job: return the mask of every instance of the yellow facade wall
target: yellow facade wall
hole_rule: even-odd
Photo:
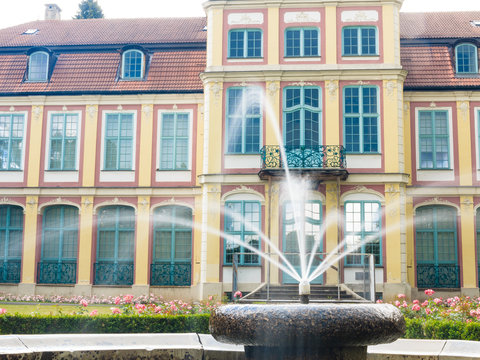
[[[334,6],[325,6],[325,31],[328,36],[326,36],[326,52],[325,56],[326,60],[326,64],[335,64],[337,61],[337,45],[336,40],[337,42],[337,18],[336,16],[337,12],[337,8]]]
[[[326,185],[326,190],[325,219],[328,219],[328,225],[326,229],[324,238],[325,244],[325,251],[328,253],[339,252],[338,246],[339,238],[339,215],[340,210],[338,206],[338,185],[334,182],[328,182]],[[326,284],[337,284],[338,280],[338,272],[331,269],[327,270]],[[338,263],[333,265],[340,269],[340,264]]]
[[[140,125],[140,145],[139,168],[139,186],[143,187],[147,187],[151,185],[152,161],[152,155],[155,151],[152,144],[153,140],[152,134],[153,132],[153,104],[142,105]]]
[[[21,282],[27,284],[32,284],[36,282],[35,275],[36,253],[38,206],[38,196],[27,196],[24,223],[24,237],[23,242],[22,265],[22,273]]]
[[[474,129],[470,129],[470,120],[469,103],[466,101],[457,101],[457,117],[458,139],[458,153],[462,155],[458,156],[459,162],[458,166],[459,170],[459,180],[461,186],[472,186],[472,162],[471,151],[472,147],[470,135]]]
[[[339,90],[339,80],[331,80],[325,82],[325,93],[326,91],[325,100],[325,145],[338,145],[344,142],[340,138],[340,129],[341,121],[339,121],[340,117],[339,98],[340,97]]]
[[[396,80],[383,80],[383,97],[384,105],[383,109],[384,113],[382,118],[384,130],[384,144],[385,152],[384,150],[385,172],[388,173],[398,173],[400,169],[399,168],[399,121],[402,121],[398,117],[398,84]]]
[[[78,274],[78,283],[81,285],[89,285],[91,281],[92,247],[93,243],[92,239],[93,235],[93,206],[94,198],[91,196],[85,196],[81,198],[80,225],[79,233]]]
[[[269,65],[275,65],[279,64],[279,8],[275,7],[268,8],[268,57],[267,61]]]
[[[138,199],[138,207],[136,219],[136,236],[135,259],[135,276],[134,285],[147,285],[149,282],[148,276],[149,264],[149,234],[151,217],[150,216],[150,197],[146,196],[140,196]]]
[[[401,259],[400,259],[402,251],[401,246],[401,239],[400,228],[401,224],[400,203],[401,199],[400,194],[401,193],[399,184],[385,184],[385,224],[384,228],[387,230],[385,235],[386,255],[385,261],[386,263],[386,281],[389,283],[401,283]]]
[[[94,186],[95,182],[96,151],[96,146],[97,142],[91,140],[97,138],[98,105],[88,105],[86,113],[85,130],[84,148],[83,161],[83,187],[90,187]]]
[[[395,26],[397,26],[394,17],[394,6],[390,4],[386,5],[383,5],[382,9],[383,29],[383,48],[384,62],[390,64],[398,63],[398,59],[395,59],[395,44],[396,40],[395,33]]]
[[[460,230],[462,247],[461,252],[462,258],[462,262],[460,265],[461,270],[463,273],[463,288],[478,288],[476,256],[475,258],[476,250],[475,214],[473,207],[473,196],[460,196],[461,228]]]
[[[42,145],[42,140],[43,134],[42,130],[43,124],[43,106],[38,105],[34,105],[32,108],[32,120],[30,123],[30,137],[28,159],[28,170],[27,187],[37,187],[39,184],[40,164],[40,160]]]

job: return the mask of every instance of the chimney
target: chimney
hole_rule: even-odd
[[[54,4],[45,4],[45,20],[61,20],[61,10],[58,5]]]

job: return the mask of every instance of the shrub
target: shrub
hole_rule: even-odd
[[[187,333],[191,332],[196,333],[208,333],[209,314],[175,315],[168,316],[160,315],[148,315],[144,316],[132,315],[121,315],[117,316],[107,315],[87,316],[89,315],[35,315],[5,314],[0,317],[0,334],[42,334],[65,333]]]

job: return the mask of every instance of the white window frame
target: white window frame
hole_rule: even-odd
[[[138,117],[137,110],[123,110],[119,111],[109,110],[104,110],[102,113],[101,144],[100,159],[100,167],[101,171],[100,176],[100,182],[131,182],[135,181],[136,161],[137,126]],[[106,121],[107,114],[133,114],[133,132],[132,155],[132,168],[128,170],[106,170],[104,158],[105,154],[105,143]]]
[[[38,51],[34,52],[29,55],[28,68],[28,81],[33,82],[46,82],[48,81],[48,77],[50,60],[50,55],[45,51]],[[37,54],[43,54],[47,56],[47,60],[45,72],[45,77],[41,79],[32,79],[31,73],[32,69],[32,57]]]
[[[143,80],[145,75],[145,55],[141,50],[135,49],[131,49],[124,51],[122,54],[122,67],[121,71],[122,77],[121,75],[122,80],[134,81],[137,80]],[[142,57],[141,60],[141,76],[139,77],[125,77],[125,59],[127,54],[132,52],[136,52],[140,53]]]

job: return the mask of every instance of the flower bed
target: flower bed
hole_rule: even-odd
[[[405,338],[428,339],[455,339],[480,341],[480,298],[462,297],[457,296],[445,299],[441,297],[436,297],[434,290],[428,289],[424,291],[428,298],[424,301],[415,300],[407,303],[405,294],[398,294],[396,299],[392,304],[398,307],[405,317],[407,326]]]
[[[112,315],[100,315],[96,310],[89,310],[90,301],[83,297],[78,300],[78,306],[74,307],[69,312],[61,311],[55,314],[43,315],[35,312],[29,315],[19,314],[10,314],[4,309],[0,307],[0,334],[36,334],[59,333],[180,333],[185,332],[208,333],[208,322],[210,314],[214,308],[220,304],[211,297],[207,301],[191,304],[180,300],[170,301],[162,301],[152,302],[153,298],[147,298],[151,301],[146,303],[147,297],[136,298],[132,295],[127,295],[111,298],[109,302],[100,302],[100,304],[108,304],[113,305],[110,309]],[[93,302],[98,304],[98,298],[89,299]],[[71,299],[63,299],[65,303],[72,303]]]

